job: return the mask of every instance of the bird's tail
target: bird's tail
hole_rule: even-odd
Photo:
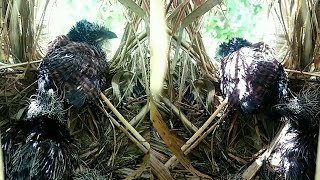
[[[319,114],[320,110],[320,93],[317,91],[309,91],[299,95],[295,98],[286,103],[280,104],[275,107],[276,111],[280,113],[284,118],[285,121],[289,124],[289,128],[287,132],[280,142],[279,149],[281,159],[280,166],[280,172],[284,174],[285,179],[312,179],[314,178],[316,162],[315,162],[317,155],[317,143],[319,131],[319,122],[320,118]]]
[[[69,177],[75,163],[73,156],[71,144],[72,139],[66,126],[64,118],[63,103],[56,96],[53,90],[49,89],[48,91],[41,91],[32,99],[25,117],[9,127],[2,135],[2,139],[6,165],[6,174],[8,179],[48,179],[52,180],[57,179],[65,179]]]
[[[35,119],[32,121],[19,121],[8,129],[2,136],[5,158],[6,175],[8,179],[16,180],[33,179],[46,179],[50,180],[61,179],[65,179],[70,176],[75,162],[72,152],[70,135],[66,127],[61,124],[56,124],[47,119],[45,123]]]
[[[52,88],[45,89],[45,85],[46,86],[48,82],[46,81],[42,81],[40,77],[38,84],[38,94],[33,96],[29,105],[27,113],[25,120],[33,120],[34,117],[45,116],[49,118],[54,119],[60,122],[60,123],[64,123],[64,107],[63,100],[62,100],[58,97],[58,93]]]

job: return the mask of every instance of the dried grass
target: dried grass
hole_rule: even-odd
[[[71,108],[66,112],[69,129],[74,139],[74,145],[80,162],[80,166],[75,175],[75,179],[121,179],[126,177],[129,179],[135,177],[150,178],[150,163],[148,160],[148,150],[143,151],[132,141],[138,136],[144,139],[143,145],[149,141],[149,120],[146,89],[148,89],[149,66],[148,65],[146,33],[144,29],[145,25],[142,19],[124,6],[122,10],[126,16],[128,21],[122,41],[114,57],[110,62],[111,71],[109,89],[103,92],[118,113],[116,116],[102,101],[97,103],[96,105],[92,104],[80,109]],[[41,58],[40,53],[41,47],[38,46],[39,38],[46,37],[42,34],[40,37],[43,21],[46,21],[46,13],[47,3],[42,10],[36,7],[43,7],[34,5],[40,2],[34,1],[9,1],[2,1],[7,8],[6,12],[2,12],[1,19],[3,25],[1,28],[1,41],[4,46],[1,50],[2,59],[1,59],[0,116],[1,127],[5,124],[21,117],[27,105],[27,99],[36,92],[37,66]],[[136,134],[128,134],[124,125],[118,120],[119,114],[131,125]],[[139,93],[134,93],[134,88],[139,80],[141,87]],[[36,13],[41,13],[40,22],[36,22],[34,18]],[[140,10],[144,7],[142,3],[132,1],[135,5],[140,3]],[[133,5],[129,3],[129,8]],[[18,29],[23,29],[22,33]],[[137,143],[142,143],[138,139]]]
[[[268,146],[281,127],[281,123],[261,114],[249,116],[233,112],[220,113],[217,118],[211,119],[212,123],[208,123],[197,136],[193,144],[185,144],[203,125],[222,102],[222,98],[219,91],[218,76],[217,70],[205,49],[200,31],[203,23],[203,18],[207,12],[219,7],[221,2],[215,0],[201,1],[203,0],[183,1],[172,0],[166,7],[167,32],[169,37],[168,68],[166,73],[161,98],[149,107],[150,88],[150,60],[148,22],[150,13],[149,0],[124,1],[118,1],[125,7],[122,9],[127,21],[120,45],[110,63],[111,72],[109,86],[103,93],[110,103],[106,104],[102,101],[79,110],[71,109],[67,112],[69,129],[75,139],[74,143],[82,166],[77,172],[76,179],[90,179],[91,175],[96,178],[119,179],[149,178],[160,179],[194,179],[198,177],[218,179],[240,179],[243,172]],[[1,40],[0,81],[0,126],[19,118],[27,104],[27,99],[36,92],[37,64],[41,57],[40,49],[38,45],[43,22],[34,22],[34,13],[40,13],[45,17],[45,9],[34,12],[34,6],[38,1],[2,1],[3,6],[1,14]],[[309,76],[318,76],[318,27],[317,22],[319,5],[310,0],[299,7],[283,1],[281,5],[274,3],[270,5],[277,13],[285,31],[286,43],[279,54],[287,54],[283,59],[291,80],[289,86],[295,92],[317,82]],[[22,6],[20,14],[27,14],[28,19],[17,19],[18,7]],[[303,30],[300,16],[310,17]],[[141,93],[136,94],[137,83],[145,90]],[[158,112],[152,118],[151,123],[149,111]],[[290,7],[298,9],[297,13],[290,13]],[[175,155],[181,164],[170,160]],[[27,31],[20,32],[18,27],[22,27]],[[303,69],[308,72],[302,74],[298,71]],[[133,129],[129,130],[130,125]]]

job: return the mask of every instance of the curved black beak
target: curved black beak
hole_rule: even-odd
[[[108,39],[112,39],[117,38],[117,35],[113,32],[108,30],[106,33],[106,38]]]

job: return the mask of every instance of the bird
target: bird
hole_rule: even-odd
[[[74,25],[66,35],[62,35],[57,37],[49,44],[47,52],[39,66],[39,74],[38,83],[39,92],[45,92],[49,89],[53,89],[54,91],[58,91],[58,94],[63,96],[63,97],[67,103],[75,107],[82,107],[86,101],[90,102],[98,98],[100,92],[106,88],[106,76],[108,73],[108,64],[105,53],[102,49],[102,46],[105,41],[109,39],[116,38],[116,34],[104,27],[96,23],[92,23],[86,20],[81,20]]]
[[[280,101],[283,101],[287,99],[287,75],[282,65],[276,58],[274,54],[274,50],[267,44],[263,42],[259,42],[254,44],[242,38],[237,37],[231,39],[227,42],[220,44],[217,53],[217,57],[221,57],[220,78],[220,89],[224,98],[226,98],[228,102],[234,109],[241,108],[242,112],[249,114],[261,109],[264,104],[269,104],[270,107],[276,104]],[[270,101],[275,98],[275,102]]]
[[[71,177],[71,173],[77,162],[73,153],[72,147],[72,138],[66,126],[63,114],[63,104],[54,93],[52,89],[45,94],[35,95],[32,98],[27,111],[21,119],[12,124],[1,134],[2,144],[4,155],[6,173],[6,179],[13,180],[38,179],[46,179],[51,180],[68,179]]]
[[[103,42],[107,39],[116,38],[115,34],[104,27],[86,20],[81,20],[74,25],[67,34],[59,36],[49,44],[47,53],[39,66],[38,85],[37,92],[32,97],[27,111],[20,120],[12,124],[0,135],[3,143],[2,147],[4,151],[6,175],[7,179],[13,180],[36,179],[44,179],[53,180],[68,179],[72,178],[73,169],[78,165],[73,150],[72,145],[73,139],[68,130],[64,113],[64,101],[76,107],[81,107],[87,101],[94,100],[106,85],[106,75],[108,72],[108,64],[106,59],[106,55],[102,49]]]
[[[274,109],[284,117],[284,121],[288,124],[288,128],[285,134],[281,139],[278,146],[274,152],[280,157],[280,163],[277,168],[279,173],[287,180],[296,179],[304,179],[309,180],[314,179],[317,155],[318,137],[319,133],[320,107],[320,94],[316,89],[311,91],[308,91],[298,94],[298,96],[291,99],[287,102],[276,105]]]

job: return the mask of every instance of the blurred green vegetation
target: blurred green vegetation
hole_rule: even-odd
[[[70,12],[70,14],[74,19],[78,19],[80,14],[83,18],[88,18],[92,20],[95,20],[99,22],[104,22],[104,24],[108,27],[110,27],[118,22],[124,22],[124,18],[122,14],[122,10],[117,6],[117,2],[116,1],[112,2],[108,1],[94,0],[83,1],[80,3],[76,0],[68,0],[67,2],[68,6],[72,7],[73,11]],[[78,13],[81,12],[81,14]]]
[[[104,25],[112,31],[115,32],[118,38],[110,40],[111,43],[107,43],[105,48],[109,57],[112,57],[120,43],[124,30],[126,19],[123,13],[123,6],[117,1],[112,1],[90,0],[85,1],[71,0],[64,1],[62,0],[57,0],[52,6],[52,10],[49,14],[50,21],[48,23],[48,37],[47,42],[43,44],[46,48],[47,43],[54,39],[56,36],[60,35],[65,34],[69,31],[70,27],[74,25],[78,21],[84,19]]]
[[[220,6],[219,10],[215,12],[209,12],[212,13],[216,13],[213,15],[207,16],[207,18],[204,25],[204,29],[205,33],[210,33],[213,37],[219,41],[225,41],[233,37],[244,37],[245,35],[250,36],[255,36],[255,28],[263,13],[263,5],[257,1],[247,0],[224,0],[225,7]],[[226,8],[224,10],[221,8]]]
[[[204,44],[209,55],[214,59],[216,56],[216,50],[219,45],[223,42],[225,42],[233,37],[241,37],[253,42],[265,40],[265,34],[273,34],[274,28],[271,23],[267,28],[266,24],[270,23],[270,19],[267,12],[267,3],[263,1],[245,0],[224,0],[224,3],[216,7],[206,14],[204,18],[204,22],[202,31]]]
[[[266,8],[262,1],[246,0],[224,0],[224,3],[210,11],[209,13],[204,16],[204,22],[202,31],[205,43],[210,56],[214,58],[216,47],[222,42],[224,42],[233,37],[242,37],[254,41],[262,37],[263,32],[265,29],[261,27],[261,23],[265,20],[266,14]],[[123,13],[123,6],[116,0],[105,1],[97,0],[89,0],[85,1],[69,0],[66,1],[58,0],[54,8],[54,12],[50,24],[50,40],[54,39],[57,35],[65,34],[74,23],[82,19],[85,19],[103,24],[108,28],[117,34],[118,38],[110,41],[112,41],[112,46],[108,43],[106,50],[109,51],[109,57],[112,56],[119,44],[123,33],[125,24],[127,20]]]

